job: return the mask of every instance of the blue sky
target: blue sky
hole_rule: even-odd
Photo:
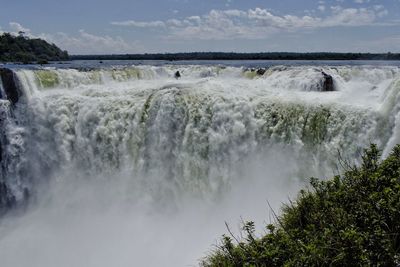
[[[278,51],[308,52],[319,51],[352,52],[400,52],[400,0],[281,0],[277,1],[265,0],[117,0],[110,1],[100,0],[16,0],[12,1],[0,0],[0,31],[16,32],[23,30],[29,36],[43,38],[74,54],[131,53],[207,51],[226,51],[245,52]]]

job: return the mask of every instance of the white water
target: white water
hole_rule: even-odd
[[[323,71],[333,76],[337,92],[319,92],[322,68],[306,67],[277,67],[270,69],[262,76],[237,68],[228,67],[182,66],[160,67],[142,66],[122,69],[85,71],[50,69],[40,71],[18,70],[17,74],[25,96],[2,122],[6,130],[2,134],[5,148],[2,175],[17,201],[22,201],[27,191],[34,197],[24,214],[6,216],[0,226],[0,252],[1,266],[192,266],[209,250],[221,234],[225,233],[224,221],[229,221],[235,230],[241,218],[255,220],[261,227],[271,216],[266,200],[276,209],[313,175],[327,177],[337,172],[337,150],[343,151],[344,158],[357,158],[361,150],[373,142],[385,149],[385,155],[399,140],[400,121],[399,104],[400,76],[398,67],[324,67]],[[178,69],[183,79],[177,80],[172,77]]]

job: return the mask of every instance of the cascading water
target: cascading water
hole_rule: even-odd
[[[314,67],[310,66],[288,67],[273,67],[261,72],[232,67],[212,66],[135,66],[131,67],[85,70],[48,68],[33,70],[21,69],[13,71],[20,97],[16,103],[6,100],[7,90],[2,89],[0,104],[1,140],[0,204],[4,207],[18,205],[27,201],[37,210],[18,219],[21,231],[28,231],[25,225],[29,220],[36,222],[39,214],[55,220],[56,209],[68,215],[71,226],[82,219],[83,224],[99,220],[100,228],[107,227],[111,216],[102,216],[100,211],[106,210],[119,220],[131,223],[121,226],[132,235],[142,237],[141,233],[131,229],[149,224],[153,227],[160,227],[154,220],[166,217],[170,218],[163,234],[180,222],[168,216],[175,216],[183,221],[192,216],[197,222],[184,224],[188,230],[195,231],[193,224],[201,235],[220,234],[224,230],[207,233],[197,229],[205,215],[221,219],[217,222],[209,218],[212,223],[221,223],[233,214],[221,211],[211,212],[198,203],[221,204],[220,209],[232,211],[233,206],[225,205],[228,198],[238,208],[255,200],[271,197],[281,192],[276,198],[276,205],[311,175],[328,176],[341,169],[337,166],[338,150],[345,159],[359,158],[360,150],[375,142],[387,152],[400,140],[400,70],[395,67]],[[155,242],[160,247],[148,262],[135,253],[134,258],[144,266],[190,264],[177,256],[166,263],[163,248],[174,246],[165,241],[180,233],[173,231],[172,236]],[[0,228],[0,257],[11,266],[25,266],[11,255],[24,239],[17,234],[2,239],[1,235],[9,226]],[[74,258],[65,266],[107,266],[107,262],[94,260],[81,262],[83,255],[72,256],[67,253],[64,258]],[[112,231],[105,235],[111,239],[122,240],[126,246],[132,245],[131,240]],[[323,92],[326,75],[332,77],[335,92]],[[58,261],[54,255],[47,261],[37,256],[32,266]],[[127,254],[123,253],[126,258],[118,264],[110,260],[109,264],[116,266],[131,266]],[[28,244],[23,246],[26,252],[36,254]],[[174,74],[178,69],[183,77],[176,81]],[[139,251],[143,250],[138,239],[134,246]],[[153,243],[144,237],[144,248]],[[192,260],[202,256],[197,254],[187,256]],[[42,229],[38,231],[45,235],[50,233]],[[99,251],[106,251],[109,247],[105,245]],[[145,220],[148,216],[152,218],[151,224]],[[91,219],[85,215],[94,213]],[[86,237],[92,238],[96,231]],[[192,210],[199,209],[199,215]]]

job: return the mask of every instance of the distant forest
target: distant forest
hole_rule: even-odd
[[[23,32],[19,32],[19,36],[14,36],[9,33],[5,33],[0,36],[0,62],[14,62],[29,63],[33,62],[42,63],[46,63],[49,61],[55,61],[68,60],[69,56],[67,51],[63,51],[55,45],[47,42],[41,39],[31,39],[25,36]]]
[[[17,37],[9,33],[3,33],[0,37],[0,62],[43,63],[50,61],[79,60],[162,60],[169,61],[192,60],[400,60],[400,53],[335,53],[329,52],[307,53],[277,52],[247,53],[221,52],[201,52],[179,53],[134,54],[92,55],[75,55],[69,56],[67,51],[63,51],[54,44],[50,44],[44,40],[36,38],[32,39],[25,36],[21,31]]]
[[[73,60],[164,60],[168,61],[191,60],[400,60],[400,53],[388,53],[382,54],[374,53],[331,53],[327,52],[311,53],[272,52],[254,53],[215,52],[194,52],[190,53],[169,53],[147,54],[135,54],[113,55],[74,55],[69,57]]]

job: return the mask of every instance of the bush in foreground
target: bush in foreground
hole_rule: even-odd
[[[260,239],[255,236],[254,223],[248,222],[244,224],[243,229],[245,236],[242,240],[237,240],[233,237],[223,236],[220,246],[201,262],[201,266],[399,266],[400,262],[400,146],[395,147],[387,159],[380,161],[380,152],[374,144],[363,154],[361,167],[349,167],[342,176],[337,176],[328,181],[321,181],[317,179],[311,179],[311,189],[301,191],[296,201],[284,206],[282,214],[276,218],[277,224],[267,226],[268,233]]]

